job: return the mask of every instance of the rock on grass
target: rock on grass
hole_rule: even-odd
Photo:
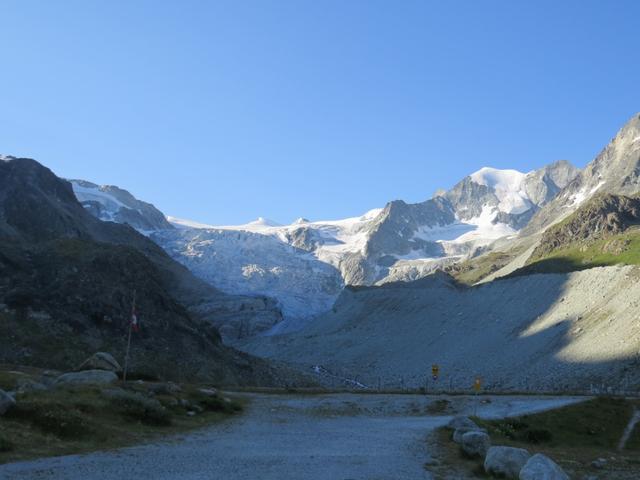
[[[0,415],[4,415],[8,410],[15,406],[16,403],[14,398],[3,390],[0,390]]]
[[[491,444],[489,435],[487,433],[479,431],[466,432],[462,437],[461,448],[466,455],[473,458],[476,457],[484,457],[489,449]]]
[[[529,459],[521,470],[519,476],[519,480],[569,480],[568,475],[554,461],[542,454],[536,454]]]
[[[518,479],[521,470],[532,455],[525,449],[503,446],[495,446],[489,448],[484,463],[484,468],[486,472],[495,476],[510,479]]]

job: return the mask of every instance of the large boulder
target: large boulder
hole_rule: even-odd
[[[488,448],[484,463],[484,468],[486,472],[492,475],[509,479],[518,479],[521,470],[524,466],[531,456],[527,450],[518,448],[503,446],[496,446]]]
[[[115,382],[118,380],[118,376],[114,372],[102,370],[85,370],[85,371],[65,373],[56,379],[54,385],[57,386],[77,385],[98,384],[110,384]]]
[[[464,453],[470,457],[484,457],[490,447],[490,438],[487,433],[479,431],[471,431],[462,435],[461,447]]]
[[[5,391],[0,389],[0,416],[3,415],[11,408],[16,405],[15,399]]]
[[[120,364],[117,361],[111,354],[104,352],[97,352],[82,363],[76,370],[80,371],[89,370],[103,370],[118,373],[122,371]]]
[[[536,454],[529,458],[529,459],[520,471],[519,480],[569,480],[568,475],[553,460],[542,454]]]

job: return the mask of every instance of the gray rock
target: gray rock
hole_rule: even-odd
[[[16,403],[14,398],[5,391],[0,389],[0,416],[5,414],[8,410],[15,406]]]
[[[55,382],[56,379],[60,376],[60,372],[49,370],[45,370],[44,372],[43,370],[39,383],[40,383],[44,385],[48,388],[52,386]]]
[[[521,470],[524,466],[531,456],[527,450],[518,448],[503,446],[495,446],[489,448],[484,461],[484,468],[486,472],[492,475],[509,479],[518,479]]]
[[[597,469],[603,469],[607,464],[608,463],[606,459],[601,457],[602,458],[598,458],[591,462],[591,467]]]
[[[461,448],[465,454],[471,457],[484,457],[490,447],[491,442],[488,434],[480,431],[471,431],[462,435]]]
[[[111,354],[104,352],[97,352],[82,363],[77,369],[78,371],[91,370],[104,370],[118,373],[122,371],[120,364],[117,361]]]
[[[541,454],[535,454],[528,460],[521,470],[519,476],[519,480],[569,480],[568,476],[562,469],[562,468],[545,455]]]
[[[465,434],[472,432],[476,432],[487,433],[486,430],[482,429],[477,426],[473,427],[462,427],[455,430],[452,437],[453,441],[458,444],[462,444],[462,439]]]
[[[65,373],[56,379],[54,385],[56,386],[75,385],[98,384],[110,384],[115,382],[118,380],[118,376],[114,372],[103,370],[85,370],[85,371]]]
[[[201,393],[207,396],[212,396],[210,397],[216,396],[218,392],[217,389],[213,388],[202,388],[198,390]]]
[[[454,430],[461,428],[472,428],[479,429],[476,423],[472,421],[469,417],[463,416],[456,416],[448,423],[447,427]]]
[[[155,384],[149,387],[149,391],[157,394],[172,395],[181,392],[182,388],[178,385],[174,383],[169,381],[170,382]]]
[[[43,391],[48,389],[47,385],[33,380],[28,378],[20,378],[17,382],[17,390],[23,393],[37,391]]]

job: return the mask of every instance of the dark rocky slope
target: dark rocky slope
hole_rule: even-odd
[[[89,214],[77,201],[69,183],[56,177],[50,170],[31,159],[14,159],[0,163],[0,362],[29,364],[60,369],[72,367],[97,350],[107,350],[122,360],[133,291],[137,290],[137,303],[143,329],[133,339],[133,370],[146,375],[182,379],[205,379],[226,384],[273,385],[293,381],[283,377],[267,363],[224,346],[217,331],[206,318],[214,308],[220,309],[229,298],[193,276],[188,270],[171,259],[162,249],[127,225],[100,221]],[[200,311],[200,315],[191,314],[187,307]]]

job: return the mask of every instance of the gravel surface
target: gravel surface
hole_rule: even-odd
[[[635,266],[617,266],[590,269],[566,274],[539,274],[499,280],[471,288],[457,288],[440,274],[411,283],[345,290],[331,312],[318,318],[304,330],[287,335],[254,338],[239,346],[254,355],[300,364],[310,370],[315,364],[346,378],[354,379],[374,389],[380,382],[383,388],[421,387],[431,375],[431,364],[440,364],[440,379],[436,385],[429,383],[429,388],[452,389],[470,389],[476,376],[483,378],[482,387],[494,392],[554,392],[589,391],[592,385],[606,392],[608,388],[633,392],[640,390],[640,320],[637,313],[640,303],[640,268]]]
[[[319,480],[432,479],[424,464],[429,458],[426,440],[431,430],[448,422],[452,415],[463,412],[470,413],[477,407],[479,416],[502,417],[553,408],[577,401],[573,398],[492,397],[490,403],[483,403],[472,397],[437,397],[451,402],[446,416],[432,416],[424,413],[437,398],[413,395],[372,395],[338,394],[303,396],[250,394],[250,405],[244,415],[198,432],[160,442],[108,452],[52,458],[0,466],[0,479],[67,479],[72,480],[143,479],[166,480],[170,479],[203,480],[269,479],[278,480],[294,479]]]

